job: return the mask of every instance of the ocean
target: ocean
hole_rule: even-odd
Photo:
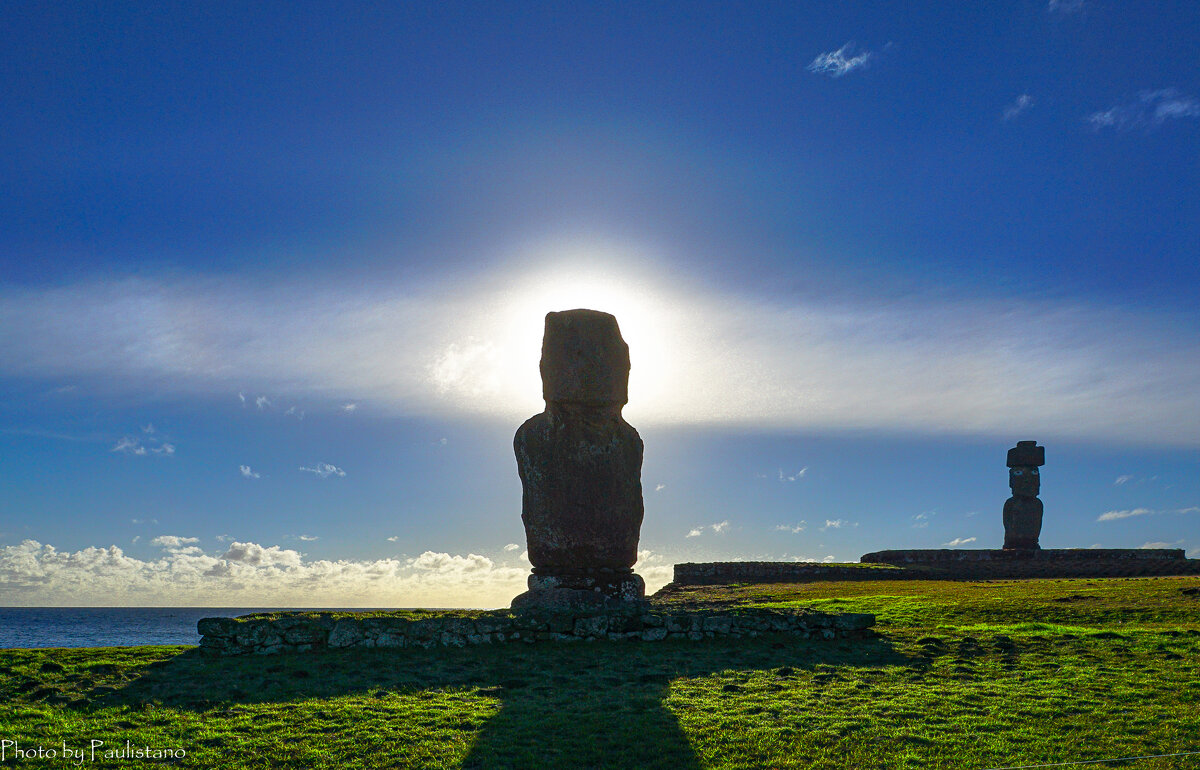
[[[232,617],[253,612],[303,608],[105,607],[62,608],[58,607],[20,608],[4,607],[0,609],[0,648],[82,647],[157,645],[197,645],[200,640],[196,627],[198,620],[205,617]]]

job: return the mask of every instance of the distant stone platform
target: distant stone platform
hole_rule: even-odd
[[[862,555],[860,564],[820,564],[808,562],[728,562],[675,564],[674,583],[680,585],[707,585],[747,583],[885,580],[1067,578],[1102,578],[1200,575],[1200,559],[1186,559],[1183,549],[1044,549],[1038,550],[964,549],[918,549],[881,551]]]

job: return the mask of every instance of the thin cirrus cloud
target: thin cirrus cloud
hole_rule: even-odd
[[[869,51],[864,51],[856,55],[854,52],[855,46],[853,42],[848,42],[839,49],[819,54],[807,67],[808,71],[818,74],[822,74],[834,78],[839,78],[851,72],[867,67],[870,61],[874,58],[875,54]]]
[[[1120,520],[1130,518],[1163,514],[1167,513],[1180,514],[1193,514],[1200,513],[1200,507],[1193,506],[1173,509],[1152,509],[1141,507],[1132,509],[1112,510],[1103,513],[1097,518],[1097,522]]]
[[[161,606],[374,606],[501,607],[524,590],[529,565],[503,566],[480,554],[462,555],[428,551],[414,558],[361,560],[310,560],[296,550],[236,540],[212,553],[184,544],[192,538],[174,538],[160,557],[147,560],[130,557],[118,546],[90,547],[72,552],[58,551],[54,546],[29,539],[17,545],[0,547],[0,603],[11,606],[124,606],[137,604]],[[671,565],[660,553],[638,551],[639,572],[653,591],[670,581]]]
[[[1138,97],[1113,106],[1106,110],[1094,112],[1086,117],[1086,122],[1097,131],[1108,129],[1119,131],[1157,128],[1169,121],[1200,118],[1200,100],[1184,94],[1173,88],[1139,92]]]
[[[476,285],[429,285],[420,290],[381,286],[339,286],[318,280],[275,288],[212,280],[126,280],[41,288],[0,288],[0,378],[90,379],[97,393],[237,394],[239,383],[319,399],[332,411],[352,397],[392,415],[522,420],[542,408],[537,371],[543,314],[549,309],[592,306],[616,312],[633,357],[628,418],[636,424],[729,426],[734,428],[896,430],[967,434],[1012,431],[1014,413],[1045,436],[1133,441],[1162,445],[1200,446],[1200,413],[1193,404],[1200,387],[1200,341],[1178,330],[1195,327],[1182,313],[1058,303],[963,299],[783,301],[734,294],[624,269],[605,274],[569,265],[548,269],[516,269],[483,276]],[[145,437],[123,439],[113,450],[132,454],[173,451]],[[1036,340],[1036,344],[1014,350],[1012,339]],[[511,285],[532,286],[528,293],[511,291]]]
[[[1005,107],[1002,114],[1005,121],[1010,121],[1015,119],[1034,105],[1034,99],[1028,94],[1020,94],[1014,102]]]
[[[943,544],[945,547],[956,547],[969,544],[976,541],[977,537],[970,537],[966,538],[956,538]]]

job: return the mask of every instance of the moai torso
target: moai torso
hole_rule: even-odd
[[[1045,464],[1044,447],[1038,446],[1035,441],[1019,441],[1016,446],[1008,451],[1009,483],[1014,495],[1006,501],[1003,511],[1005,534],[1004,549],[1040,549],[1038,541],[1042,524],[1043,504],[1037,496],[1040,492],[1040,477],[1039,468]]]

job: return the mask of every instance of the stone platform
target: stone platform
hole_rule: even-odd
[[[886,580],[927,580],[932,579],[971,580],[1039,578],[1110,578],[1200,575],[1200,559],[1186,559],[1183,549],[1050,549],[1028,550],[976,549],[915,549],[881,551],[862,555],[860,564],[831,565],[801,562],[736,562],[675,564],[674,583],[681,585],[706,585],[745,583]]]
[[[378,613],[287,612],[200,619],[198,626],[201,653],[212,656],[277,653],[350,648],[432,648],[490,644],[579,642],[600,640],[652,642],[668,640],[700,641],[720,637],[755,637],[772,634],[784,634],[805,639],[826,640],[860,638],[871,635],[875,615],[860,613],[831,613],[802,609],[737,608],[723,611],[641,608],[618,612],[578,609],[566,612],[528,612],[490,611],[471,614],[432,612]]]

